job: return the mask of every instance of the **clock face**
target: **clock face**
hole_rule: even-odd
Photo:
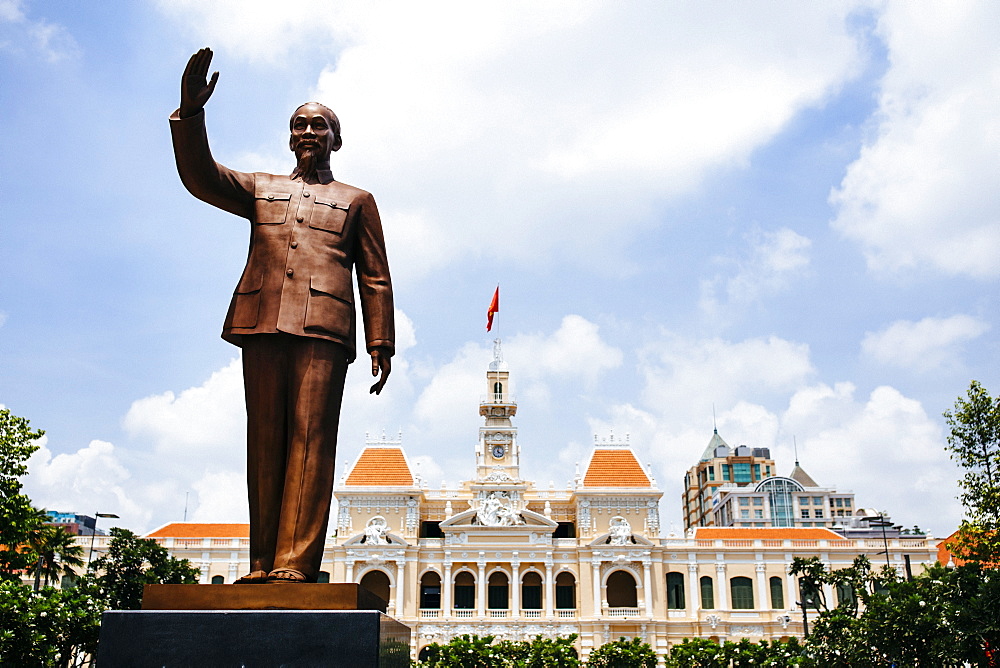
[[[499,459],[503,458],[505,451],[505,447],[499,444],[492,447],[492,454],[494,458]]]

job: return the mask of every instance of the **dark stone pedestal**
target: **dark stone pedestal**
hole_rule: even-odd
[[[368,610],[292,610],[162,611],[105,611],[102,621],[97,668],[203,668],[266,668],[279,667],[405,668],[409,663],[410,629],[381,612]]]

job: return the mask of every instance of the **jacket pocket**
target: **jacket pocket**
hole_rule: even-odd
[[[341,337],[347,337],[351,329],[351,322],[354,315],[353,296],[349,283],[347,295],[320,277],[311,277],[309,295],[305,317],[304,328],[319,330]]]
[[[317,197],[314,201],[310,218],[309,227],[337,234],[342,235],[349,209],[349,202],[325,199]]]
[[[291,193],[269,192],[264,192],[255,196],[255,223],[265,225],[282,224],[285,222],[291,197]]]
[[[231,326],[235,328],[254,328],[257,324],[260,307],[260,297],[263,280],[263,274],[256,272],[243,275],[235,291]]]

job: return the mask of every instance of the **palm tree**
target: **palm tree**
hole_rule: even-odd
[[[29,548],[37,557],[35,564],[35,578],[34,589],[38,592],[44,575],[44,585],[48,586],[50,582],[58,582],[61,575],[75,575],[74,567],[84,566],[83,548],[76,544],[75,537],[59,525],[45,524],[33,531],[29,537],[28,544]]]

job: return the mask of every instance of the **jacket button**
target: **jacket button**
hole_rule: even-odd
[[[298,223],[304,222],[304,217],[302,216],[298,216],[296,219]]]
[[[304,197],[308,198],[310,195],[310,193],[308,192],[304,192],[303,195]]]
[[[273,201],[274,200],[274,196],[273,194],[269,194],[267,197],[267,198],[269,201]]]
[[[293,249],[297,248],[298,244],[297,241],[292,241],[290,245],[292,249]]]
[[[290,268],[286,270],[286,274],[288,277],[292,277],[294,273],[293,269]]]

